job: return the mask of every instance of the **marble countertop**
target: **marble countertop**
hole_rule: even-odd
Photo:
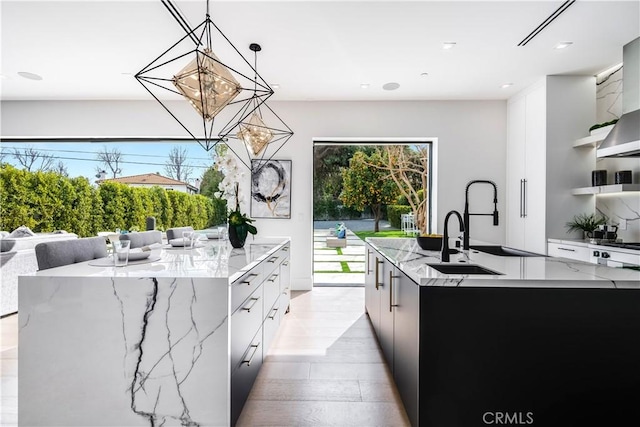
[[[228,241],[223,241],[215,239],[200,241],[198,247],[191,249],[175,248],[165,245],[160,249],[153,250],[148,260],[131,262],[125,267],[102,266],[90,265],[95,264],[97,260],[68,265],[36,272],[30,275],[46,277],[172,277],[179,278],[183,277],[192,278],[200,277],[213,278],[223,278],[233,281],[291,240],[287,237],[253,238],[250,237],[243,248],[239,249],[233,248]]]
[[[623,268],[615,268],[552,257],[501,257],[470,250],[450,255],[450,263],[441,263],[440,251],[425,251],[420,248],[415,239],[399,238],[367,238],[366,241],[417,283],[422,286],[467,286],[528,287],[595,288],[629,288],[640,289],[640,271]],[[503,274],[501,275],[446,275],[432,268],[427,264],[471,264],[478,265]],[[472,245],[488,244],[483,242],[471,242]]]

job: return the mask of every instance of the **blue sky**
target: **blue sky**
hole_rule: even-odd
[[[191,183],[195,178],[200,178],[206,169],[213,164],[210,154],[195,142],[176,143],[172,142],[164,143],[135,142],[127,143],[63,143],[59,142],[45,143],[2,143],[2,150],[9,153],[4,157],[4,161],[20,168],[18,162],[11,154],[15,148],[20,149],[31,147],[44,154],[54,156],[56,165],[60,160],[65,164],[70,177],[84,176],[94,183],[97,167],[110,171],[96,160],[96,154],[106,146],[109,151],[116,147],[122,153],[121,176],[126,176],[157,172],[166,177],[165,164],[169,159],[169,153],[173,147],[179,146],[187,149],[188,164],[192,166]]]

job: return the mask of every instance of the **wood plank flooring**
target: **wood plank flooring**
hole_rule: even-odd
[[[364,288],[340,287],[322,287],[309,291],[292,293],[291,313],[286,315],[265,361],[240,418],[237,426],[408,426],[409,422],[367,316],[364,312]],[[0,425],[4,427],[17,426],[17,354],[18,350],[17,333],[18,315],[0,319],[1,344],[0,351],[1,381],[0,396],[1,400]]]
[[[376,340],[373,329],[364,310],[364,288],[322,287],[306,292],[293,292],[290,312],[285,317],[238,422],[239,426],[405,426],[410,425],[392,378]]]

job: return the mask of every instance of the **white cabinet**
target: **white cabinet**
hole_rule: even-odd
[[[572,149],[576,136],[581,136],[592,123],[595,116],[595,82],[592,76],[548,76],[539,82],[508,100],[507,124],[506,207],[506,242],[508,246],[539,253],[547,253],[547,237],[560,237],[566,233],[565,224],[576,214],[594,211],[593,202],[571,196],[571,191],[596,165],[586,152]]]
[[[565,243],[548,242],[548,255],[554,257],[558,257],[570,259],[580,261],[586,262],[590,262],[591,250],[585,245],[577,245]]]

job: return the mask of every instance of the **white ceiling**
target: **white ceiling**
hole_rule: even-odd
[[[559,74],[595,74],[622,61],[622,46],[640,35],[640,1],[577,1],[523,48],[516,45],[561,5],[562,1],[487,2],[483,1],[408,1],[212,1],[210,5],[212,19],[247,59],[254,61],[248,43],[259,42],[264,50],[259,54],[258,71],[269,84],[281,84],[272,100],[358,100],[505,99],[544,75]],[[150,99],[150,95],[132,76],[185,34],[159,0],[135,1],[11,1],[1,0],[1,99],[6,100],[60,99]],[[176,2],[193,27],[204,20],[206,0]],[[43,76],[41,81],[27,80],[17,75],[22,70]],[[401,87],[394,91],[383,91],[382,84],[396,81]],[[559,51],[553,47],[561,41],[573,41],[573,46]],[[456,41],[455,49],[443,50],[442,43]],[[224,63],[226,49],[218,50],[214,44],[214,50]],[[499,87],[505,83],[514,83],[508,90]],[[370,85],[368,89],[361,89],[362,82]]]

